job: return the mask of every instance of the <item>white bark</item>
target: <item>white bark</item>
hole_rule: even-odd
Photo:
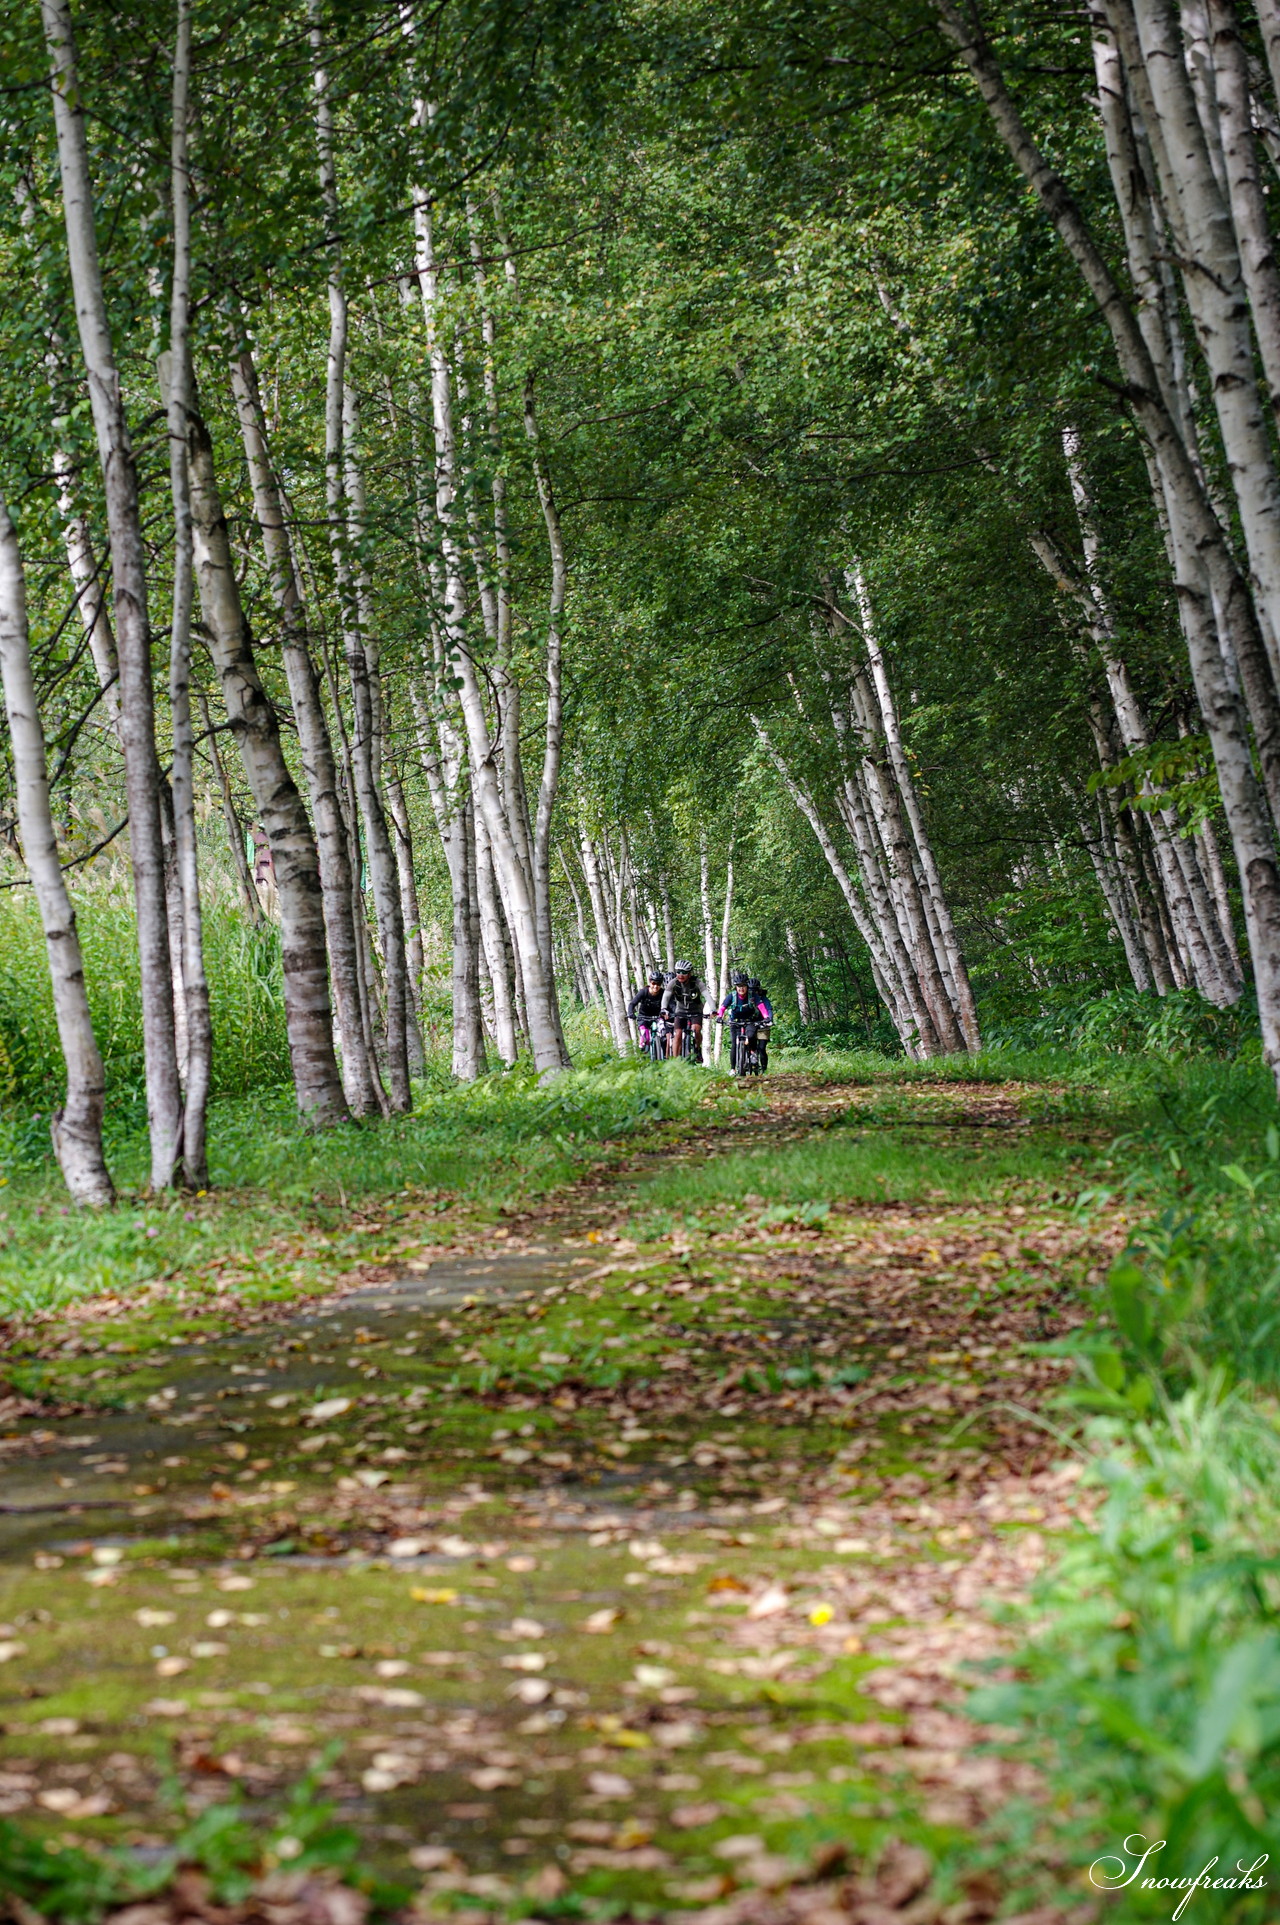
[[[188,415],[188,451],[196,574],[209,645],[256,808],[270,847],[280,912],[286,1026],[299,1109],[307,1121],[322,1125],[346,1119],[348,1112],[334,1052],[319,861],[311,825],[283,753],[275,711],[261,683],[240,596],[207,430],[194,405]]]
[[[604,984],[606,1011],[613,1040],[619,1056],[628,1054],[631,1040],[626,1013],[627,1000],[623,978],[623,964],[618,952],[610,903],[598,853],[588,832],[584,828],[580,833],[579,848],[597,934],[596,949]]]
[[[785,932],[788,955],[791,965],[796,994],[798,1015],[802,1024],[808,1026],[812,1020],[808,990],[803,971],[798,942],[794,929],[788,926]]]
[[[61,867],[50,803],[45,742],[32,671],[24,572],[17,538],[5,501],[0,496],[0,676],[13,756],[19,832],[44,931],[60,1045],[66,1072],[66,1099],[50,1120],[53,1146],[73,1203],[82,1207],[104,1207],[115,1199],[103,1151],[102,1130],[106,1077],[91,1018],[76,920]]]
[[[1246,654],[1258,637],[1253,608],[1182,439],[1161,395],[1157,374],[1143,337],[1065,182],[1044,161],[1019,114],[990,49],[952,0],[934,0],[945,33],[960,52],[1007,148],[1045,207],[1107,323],[1136,416],[1159,469],[1177,561],[1177,584],[1197,697],[1208,730],[1243,892],[1258,995],[1265,1061],[1280,1073],[1280,882],[1270,813],[1257,781],[1243,708],[1224,665],[1217,622],[1233,639],[1243,675],[1254,672]],[[1273,808],[1277,798],[1276,746],[1263,730],[1259,736],[1260,760]]]
[[[269,447],[252,352],[247,345],[231,363],[231,380],[259,527],[266,556],[271,595],[279,618],[282,654],[307,782],[321,871],[326,935],[341,1044],[344,1087],[352,1113],[360,1118],[382,1114],[376,1067],[366,1041],[348,829],[341,803],[336,763],[281,491]]]
[[[466,591],[455,517],[458,483],[452,403],[452,375],[438,325],[440,295],[430,206],[420,194],[414,207],[418,270],[428,338],[436,461],[436,509],[445,581],[441,616],[449,667],[460,683],[460,702],[466,729],[473,793],[488,835],[504,909],[516,949],[534,1061],[540,1075],[554,1074],[569,1064],[561,1035],[550,956],[544,963],[539,937],[537,906],[531,880],[521,860],[504,803],[494,742],[485,710],[484,697],[467,630]],[[428,119],[424,105],[419,121]]]
[[[191,64],[191,0],[178,0],[172,96],[171,197],[174,238],[168,355],[162,378],[166,404],[174,527],[174,564],[169,686],[172,742],[171,784],[176,862],[180,901],[180,964],[185,1037],[184,1103],[182,1132],[184,1181],[193,1189],[208,1188],[206,1117],[212,1070],[212,1040],[209,989],[205,971],[194,793],[194,732],[191,701],[191,623],[193,588],[192,522],[186,439],[187,411],[191,386],[189,331],[191,237],[188,129]]]
[[[341,631],[352,702],[351,756],[382,953],[386,995],[385,1037],[388,1102],[394,1112],[411,1110],[408,1043],[409,1003],[403,921],[397,873],[383,798],[377,778],[377,704],[369,657],[370,614],[367,585],[359,555],[363,518],[363,488],[355,448],[355,396],[346,376],[349,318],[341,252],[333,126],[318,0],[308,0],[309,39],[312,51],[314,109],[321,195],[327,225],[329,336],[326,370],[326,497],[331,548],[338,585]]]
[[[493,1030],[495,1046],[505,1067],[513,1067],[517,1060],[518,1045],[511,971],[501,906],[494,877],[487,836],[481,823],[477,823],[477,880],[483,951],[491,983],[494,1018]]]
[[[176,1046],[151,675],[151,640],[137,476],[107,316],[95,224],[82,99],[69,0],[42,0],[43,28],[52,68],[52,95],[72,287],[106,499],[120,673],[120,719],[139,948],[152,1186],[156,1191],[171,1186],[181,1145],[181,1096]]]
[[[709,856],[706,833],[703,829],[699,835],[699,862],[700,898],[704,951],[705,980],[709,988],[716,979],[714,934],[710,882]],[[669,968],[674,962],[667,914]]]
[[[855,564],[854,580],[868,660],[895,779],[904,804],[924,878],[924,904],[936,926],[938,957],[967,1051],[977,1053],[981,1048],[980,1030],[972,989],[923,817],[902,739],[886,665],[878,638],[866,583],[860,567]]]

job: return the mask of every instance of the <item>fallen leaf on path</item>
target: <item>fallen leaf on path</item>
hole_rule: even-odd
[[[587,1777],[588,1788],[595,1796],[607,1799],[615,1799],[628,1798],[634,1795],[634,1788],[630,1780],[620,1774],[593,1770]]]
[[[724,1809],[721,1805],[708,1801],[674,1807],[669,1814],[671,1824],[678,1829],[695,1829],[715,1823],[722,1817]]]
[[[752,1600],[747,1610],[747,1617],[751,1620],[759,1620],[786,1612],[790,1601],[788,1591],[778,1583],[770,1586]]]
[[[352,1399],[340,1396],[322,1401],[314,1405],[305,1413],[304,1420],[309,1423],[320,1423],[343,1414],[352,1408]]]
[[[730,1861],[749,1858],[763,1854],[765,1850],[765,1842],[760,1836],[739,1834],[727,1837],[717,1842],[713,1848],[715,1855]]]
[[[544,1679],[525,1677],[508,1687],[507,1695],[527,1705],[534,1706],[544,1702],[552,1693],[553,1688],[550,1682]]]

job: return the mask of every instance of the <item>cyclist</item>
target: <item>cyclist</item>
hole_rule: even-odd
[[[729,1022],[731,1038],[735,1025],[744,1022],[772,1022],[771,1006],[756,980],[740,970],[733,974],[730,992],[717,1013],[717,1020]],[[757,1039],[762,1071],[767,1068],[767,1045],[762,1037]]]
[[[701,1040],[704,1011],[703,991],[690,963],[685,960],[677,960],[674,971],[665,986],[660,1012],[670,1021],[672,1032],[671,1055],[681,1055],[686,1029],[691,1037],[691,1059],[702,1062]]]
[[[627,1016],[638,1024],[640,1050],[647,1052],[651,1047],[654,1026],[658,1023],[661,1013],[665,980],[663,972],[654,964],[647,972],[646,984],[635,991],[627,1007]]]

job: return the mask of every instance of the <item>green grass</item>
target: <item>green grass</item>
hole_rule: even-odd
[[[616,1062],[574,1071],[545,1087],[519,1072],[453,1090],[420,1087],[412,1116],[317,1134],[300,1126],[289,1090],[261,1092],[210,1106],[210,1196],[144,1198],[145,1138],[117,1130],[111,1158],[123,1195],[118,1208],[98,1216],[72,1213],[51,1160],[15,1170],[0,1192],[0,1315],[28,1314],[91,1295],[135,1296],[148,1287],[161,1299],[219,1258],[234,1266],[233,1286],[249,1298],[288,1295],[355,1261],[376,1260],[396,1244],[406,1220],[459,1204],[484,1216],[541,1195],[583,1173],[612,1142],[624,1141],[644,1127],[688,1117],[707,1096],[710,1079],[690,1066]],[[381,1222],[375,1231],[350,1221],[353,1208],[368,1217],[373,1204]]]
[[[28,890],[0,892],[0,1168],[41,1157],[47,1147],[46,1113],[61,1099],[63,1078],[45,946],[36,906]],[[234,900],[214,890],[205,905],[205,960],[209,980],[214,1044],[213,1094],[231,1096],[283,1083],[290,1076],[280,973],[279,931],[272,924],[251,928]],[[131,1129],[145,1083],[135,914],[131,894],[122,883],[90,884],[78,889],[76,907],[95,1031],[107,1074],[109,1108]]]

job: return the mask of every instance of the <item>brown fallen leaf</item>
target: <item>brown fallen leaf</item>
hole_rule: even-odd
[[[694,1829],[715,1823],[723,1814],[724,1808],[715,1802],[707,1801],[677,1806],[672,1809],[669,1815],[670,1823],[678,1829]]]
[[[634,1795],[634,1788],[630,1780],[620,1774],[603,1771],[594,1771],[588,1774],[588,1788],[595,1796],[607,1799],[629,1798]]]

